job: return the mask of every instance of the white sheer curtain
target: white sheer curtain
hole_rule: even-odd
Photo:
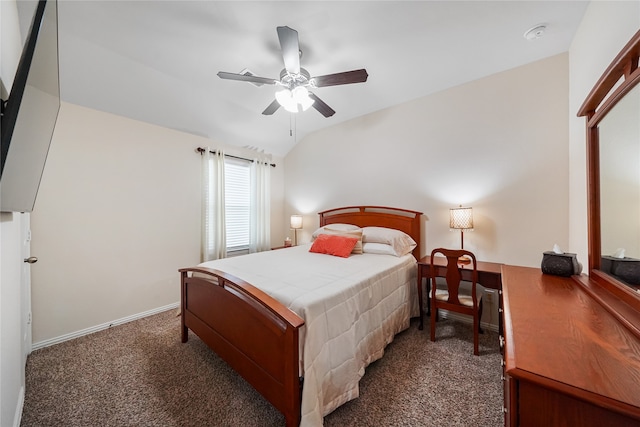
[[[226,237],[224,192],[225,194],[225,172],[224,153],[220,150],[216,150],[213,154],[208,147],[202,155],[202,225],[203,229],[202,236],[202,262],[226,257]]]
[[[253,162],[251,168],[251,208],[250,219],[251,223],[250,232],[250,242],[249,249],[250,253],[270,250],[270,207],[271,167],[268,160],[256,158]]]

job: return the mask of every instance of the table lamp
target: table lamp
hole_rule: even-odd
[[[294,246],[297,245],[297,230],[302,228],[302,216],[300,215],[291,215],[290,222],[290,228],[294,230]]]
[[[455,230],[459,229],[461,233],[461,249],[464,249],[464,230],[473,230],[474,227],[473,222],[473,215],[471,207],[462,207],[461,205],[457,208],[450,208],[450,229]],[[458,261],[465,264],[470,262],[470,258],[466,257],[460,257]]]

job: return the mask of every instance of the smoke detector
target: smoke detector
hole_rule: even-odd
[[[544,34],[546,30],[546,24],[538,24],[524,33],[524,37],[528,40],[533,40],[541,38]]]

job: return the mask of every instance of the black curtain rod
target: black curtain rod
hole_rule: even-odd
[[[225,157],[228,157],[246,161],[253,162],[254,162],[254,160],[241,157],[227,154],[224,154]],[[200,147],[198,147],[196,151],[200,153],[200,154],[204,153],[207,149]],[[276,168],[276,164],[272,163],[266,163],[268,164],[272,167]],[[217,152],[215,151],[208,151],[212,154],[217,154]]]

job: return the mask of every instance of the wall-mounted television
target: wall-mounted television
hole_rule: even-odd
[[[1,137],[0,149],[1,153],[0,176],[0,212],[29,212],[33,210],[60,106],[59,68],[58,63],[58,29],[57,0],[39,0],[34,15],[25,43],[8,99],[2,102]]]

